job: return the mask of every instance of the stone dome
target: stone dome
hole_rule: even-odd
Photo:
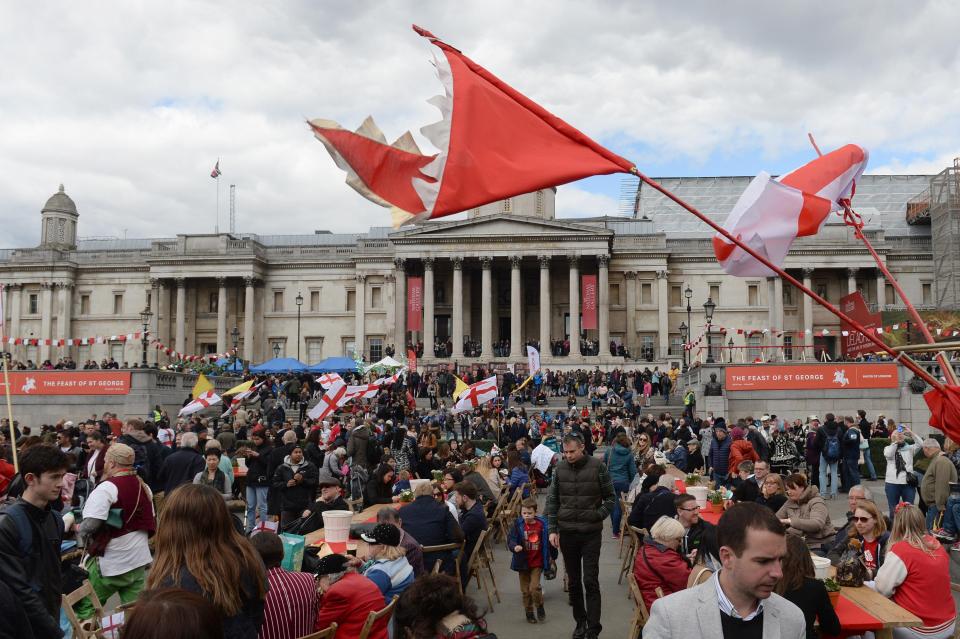
[[[64,186],[61,184],[57,193],[53,194],[47,201],[42,210],[44,212],[55,212],[66,213],[74,215],[78,214],[76,205],[72,199],[65,193]]]

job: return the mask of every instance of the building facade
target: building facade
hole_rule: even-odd
[[[141,330],[141,311],[149,309],[149,334],[163,345],[185,354],[225,353],[236,344],[242,357],[258,363],[279,354],[313,363],[330,356],[353,355],[358,348],[369,362],[381,358],[391,347],[402,357],[407,343],[425,343],[422,362],[525,363],[525,342],[539,342],[545,367],[624,366],[624,357],[611,354],[611,344],[620,345],[647,365],[680,365],[684,357],[682,323],[693,342],[705,333],[704,304],[709,297],[716,305],[710,340],[731,347],[735,358],[796,359],[839,354],[839,322],[779,278],[737,278],[724,275],[712,252],[710,229],[652,190],[640,190],[634,216],[556,219],[554,189],[514,197],[443,220],[398,230],[376,226],[363,233],[261,236],[248,234],[188,235],[154,239],[78,239],[79,210],[61,186],[41,210],[41,239],[39,247],[0,251],[6,336],[40,340],[38,344],[5,345],[18,359],[39,362],[70,356],[79,362],[108,357],[132,363],[140,360],[141,345],[108,338]],[[866,233],[914,303],[932,306],[937,296],[930,225],[906,223],[907,207],[930,188],[931,176],[863,176],[854,203],[867,224]],[[797,240],[786,262],[787,271],[833,303],[857,289],[874,308],[897,308],[900,303],[866,251],[839,218],[832,218],[817,237]],[[663,184],[716,219],[723,220],[749,182],[749,177],[665,178]],[[580,278],[597,275],[598,328],[581,332]],[[412,276],[423,280],[423,331],[407,331],[408,278]],[[584,354],[579,340],[570,340],[568,355],[554,355],[549,343],[578,335],[599,346],[599,354]],[[98,343],[58,347],[56,339],[105,337]],[[448,342],[450,354],[436,357],[430,343]],[[151,347],[148,361],[166,364],[169,357]],[[696,347],[692,357],[706,356]]]

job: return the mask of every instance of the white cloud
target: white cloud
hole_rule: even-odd
[[[80,206],[80,235],[152,237],[213,230],[216,192],[208,174],[216,157],[222,157],[221,229],[226,226],[227,184],[237,183],[240,231],[295,234],[314,230],[357,231],[389,222],[389,213],[355,194],[304,125],[304,117],[328,117],[352,129],[372,113],[390,140],[411,128],[425,152],[431,148],[416,129],[436,119],[436,111],[424,101],[440,90],[428,63],[432,48],[408,29],[411,22],[421,24],[585,132],[622,153],[634,148],[640,164],[668,161],[696,168],[717,155],[755,159],[756,170],[805,147],[808,129],[825,149],[852,141],[869,147],[881,171],[936,172],[959,153],[960,55],[955,36],[960,6],[949,2],[878,3],[861,0],[837,4],[728,2],[644,3],[601,1],[443,3],[205,2],[70,3],[64,0],[41,3],[5,3],[0,10],[0,55],[8,61],[0,88],[0,213],[7,247],[37,243],[40,207],[61,181]],[[557,208],[564,216],[615,214],[617,202],[573,186],[561,189]]]

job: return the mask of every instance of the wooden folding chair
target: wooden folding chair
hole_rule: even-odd
[[[629,542],[628,551],[622,560],[620,572],[618,579],[618,584],[621,584],[624,576],[628,572],[632,574],[632,570],[636,555],[643,537],[647,532],[632,526],[627,526],[627,533],[630,537]]]
[[[479,537],[468,561],[467,568],[468,573],[467,578],[468,584],[472,577],[476,579],[478,589],[485,592],[488,602],[490,611],[494,610],[493,598],[490,586],[487,583],[486,575],[484,573],[482,564],[485,560],[485,552],[483,547],[488,531],[481,532]]]
[[[84,580],[81,586],[72,592],[62,596],[62,607],[68,619],[73,630],[73,636],[79,639],[102,639],[104,635],[101,625],[101,619],[105,616],[102,605],[89,580]],[[93,617],[81,622],[74,611],[72,606],[88,597],[95,611]]]
[[[461,578],[460,562],[459,559],[463,553],[464,547],[464,542],[427,546],[422,546],[422,551],[425,556],[432,553],[452,551],[456,550],[459,551],[454,559],[455,573],[455,577],[462,596],[463,592]],[[432,568],[431,574],[439,574],[443,559],[436,559]]]
[[[489,575],[490,581],[493,587],[494,595],[498,602],[498,604],[501,600],[499,594],[494,572],[492,567],[492,563],[494,560],[494,555],[492,543],[492,536],[488,535],[484,540],[481,560]]]
[[[335,623],[331,623],[329,627],[306,636],[301,637],[298,639],[334,639],[338,625]]]
[[[620,502],[621,514],[621,523],[619,532],[620,540],[620,547],[618,552],[618,556],[622,556],[625,539],[628,535],[626,531],[628,525],[627,521],[630,508],[629,507],[630,505],[621,493],[618,497]]]
[[[380,620],[386,618],[388,625],[399,597],[395,595],[387,606],[378,612],[373,612],[369,613],[367,619],[358,636],[358,639],[368,639],[369,635],[372,630],[375,623]]]
[[[505,539],[508,531],[504,528],[503,513],[507,505],[508,500],[508,496],[505,492],[500,495],[497,501],[495,508],[490,518],[491,526],[494,532],[493,536],[496,537],[498,535],[503,539]]]
[[[641,631],[643,627],[649,618],[649,613],[644,602],[641,592],[631,572],[628,580],[629,584],[629,596],[634,601],[635,609],[629,630],[628,639],[639,639]]]

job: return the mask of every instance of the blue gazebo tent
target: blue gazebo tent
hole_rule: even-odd
[[[256,366],[250,367],[250,371],[254,373],[274,373],[301,372],[307,370],[307,365],[295,358],[275,358]]]
[[[346,357],[331,357],[310,366],[307,370],[312,373],[320,373],[335,372],[340,373],[357,371],[357,364],[353,359]]]

